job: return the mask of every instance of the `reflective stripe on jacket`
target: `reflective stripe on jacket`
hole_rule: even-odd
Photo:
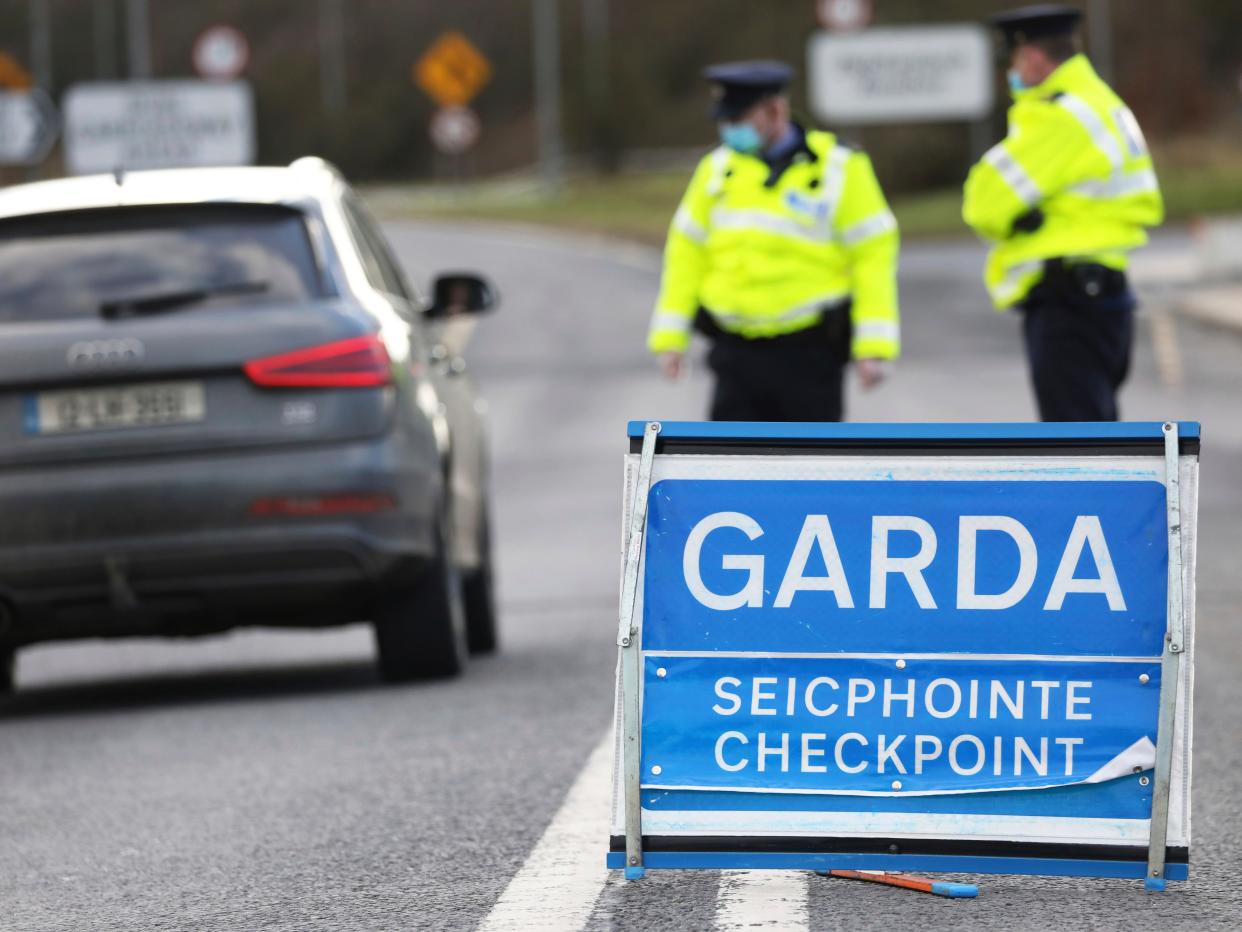
[[[833,134],[809,130],[805,140],[815,159],[802,152],[771,187],[764,186],[771,170],[763,160],[720,147],[701,160],[670,226],[660,295],[650,327],[648,345],[653,352],[684,351],[689,344],[693,319],[702,306],[723,330],[749,338],[789,334],[815,324],[823,306],[852,298],[852,355],[857,358],[895,358],[900,350],[896,266],[900,237],[867,155],[837,143]]]
[[[1018,92],[1009,113],[1009,135],[974,166],[966,182],[963,215],[967,224],[993,244],[984,276],[995,306],[1002,309],[1020,302],[1043,276],[1043,261],[1052,258],[1083,259],[1125,269],[1128,251],[1147,242],[1145,229],[1163,220],[1163,203],[1147,144],[1131,111],[1096,73],[1087,58],[1080,54],[1066,61],[1039,86]],[[1043,215],[1042,225],[1030,233],[1015,228],[1015,222],[1036,207]]]

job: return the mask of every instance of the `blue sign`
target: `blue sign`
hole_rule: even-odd
[[[763,789],[789,792],[888,795],[1054,787],[1115,778],[1129,771],[1136,748],[1155,748],[1160,662],[1084,662],[934,659],[901,661],[900,668],[892,659],[825,657],[691,657],[648,654],[645,660],[645,700],[643,712],[643,785],[652,788]]]
[[[645,576],[644,787],[898,794],[1052,787],[1112,779],[1137,748],[1155,747],[1167,581],[1164,486],[1151,481],[819,481],[667,479],[651,488]]]
[[[645,650],[838,652],[843,651],[901,651],[1129,656],[1159,656],[1163,644],[1167,583],[1165,491],[1160,483],[1128,481],[802,481],[662,480],[652,488],[646,556],[644,642]]]
[[[1175,465],[1197,490],[1197,425],[1179,425],[1187,450],[1171,425],[662,425],[658,435],[638,424],[630,432],[645,439],[635,507],[623,594],[621,683],[624,810],[614,814],[611,866],[1003,871],[1146,877],[1151,885],[1186,876],[1189,841],[1190,670],[1180,659],[1192,639],[1192,573],[1182,573],[1184,542],[1194,538],[1194,504],[1171,478]]]

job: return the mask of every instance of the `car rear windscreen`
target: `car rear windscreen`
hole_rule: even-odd
[[[186,306],[212,306],[294,301],[324,297],[324,288],[303,214],[291,208],[261,205],[179,205],[175,206],[113,208],[19,217],[0,221],[0,322],[35,321],[97,316],[118,303],[156,301],[165,296],[198,295],[197,299],[179,302]]]

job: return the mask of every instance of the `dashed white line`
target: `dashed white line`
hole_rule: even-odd
[[[610,773],[613,744],[611,729],[595,748],[542,837],[479,927],[480,932],[524,932],[535,929],[545,932],[578,932],[586,923],[609,876],[604,861],[609,829],[609,813],[611,798]]]
[[[808,929],[808,883],[809,873],[790,871],[725,871],[721,873],[717,897],[714,928],[719,932],[739,932],[756,929],[798,932]]]

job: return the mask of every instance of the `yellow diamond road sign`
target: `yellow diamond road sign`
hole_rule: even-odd
[[[31,88],[34,84],[32,76],[20,63],[16,58],[6,52],[0,52],[0,87],[7,89],[24,90]]]
[[[491,66],[486,56],[460,32],[451,31],[442,34],[414,65],[412,77],[416,84],[442,106],[462,106],[469,102],[490,80]]]

